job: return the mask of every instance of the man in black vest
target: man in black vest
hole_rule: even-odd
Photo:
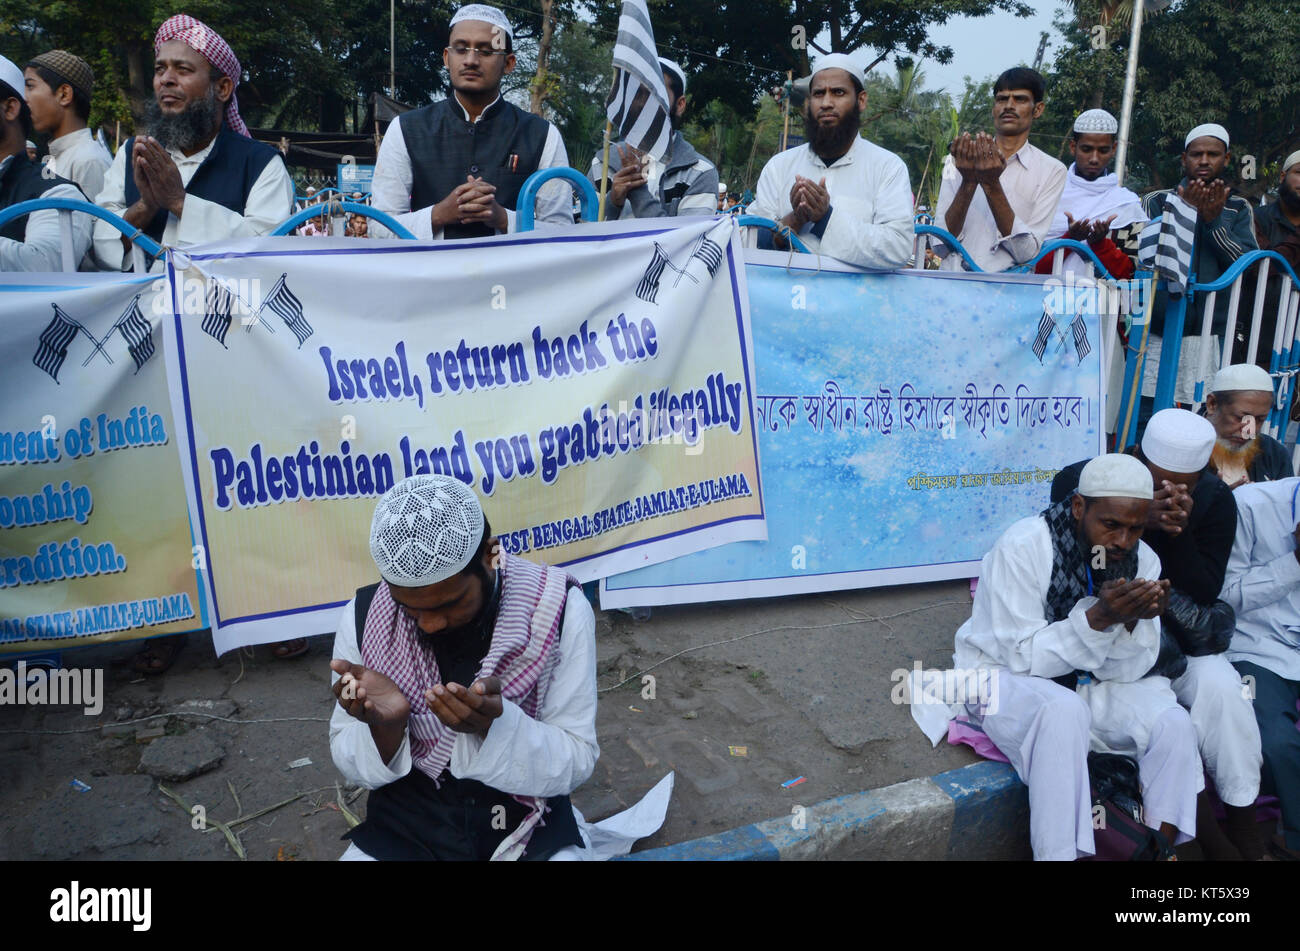
[[[42,197],[58,197],[85,200],[79,189],[71,182],[44,172],[26,153],[26,136],[31,133],[31,117],[23,91],[25,87],[23,73],[8,59],[0,56],[0,209],[25,201]],[[58,211],[47,210],[16,219],[0,228],[0,271],[62,271],[62,243]],[[72,219],[73,235],[73,263],[80,261],[90,242],[90,216],[74,215]]]
[[[189,16],[177,15],[163,23],[155,37],[154,99],[148,104],[145,120],[151,134],[129,138],[113,161],[97,203],[166,246],[183,246],[266,234],[292,214],[294,188],[283,161],[275,149],[251,139],[239,113],[235,90],[242,71],[231,49],[215,31]],[[102,267],[116,271],[130,266],[130,242],[104,221],[95,225],[95,254]]]
[[[393,216],[419,239],[479,237],[516,231],[515,212],[519,193],[526,179],[538,169],[568,166],[567,152],[556,126],[503,100],[500,92],[501,78],[515,67],[511,26],[499,9],[482,4],[469,4],[452,17],[449,44],[443,54],[454,95],[448,98],[401,115],[389,128],[379,149],[372,186],[374,207]],[[539,191],[535,220],[540,223],[572,224],[572,191],[564,182],[552,182]],[[375,225],[375,236],[387,236],[387,232]]]

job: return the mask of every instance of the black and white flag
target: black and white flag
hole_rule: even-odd
[[[722,263],[723,257],[722,247],[708,237],[702,236],[698,247],[692,255],[692,259],[698,259],[704,263],[710,277],[714,277]]]
[[[1070,325],[1075,349],[1080,363],[1092,350],[1086,334],[1086,326],[1082,314],[1077,314],[1075,318]]]
[[[269,309],[280,317],[298,340],[299,348],[313,334],[313,329],[304,318],[302,304],[287,286],[286,280],[287,274],[283,273],[264,302],[260,310]]]
[[[136,373],[154,353],[155,349],[152,334],[152,326],[139,308],[139,295],[137,295],[115,325],[126,343],[130,354],[136,366]]]
[[[638,283],[635,293],[636,297],[651,303],[655,302],[663,272],[670,262],[667,254],[659,244],[655,241],[652,260]]]
[[[51,376],[57,384],[59,372],[67,356],[68,347],[82,327],[65,314],[58,306],[53,304],[55,315],[39,336],[39,343],[33,358],[34,365]]]
[[[629,145],[663,160],[669,149],[671,130],[669,98],[658,59],[649,13],[645,0],[624,0],[613,55],[615,77],[606,104],[607,117],[617,136]]]
[[[225,348],[225,338],[232,322],[233,296],[225,286],[215,280],[210,280],[207,289],[205,315],[201,326],[203,331],[218,341]]]
[[[1050,313],[1045,309],[1039,323],[1037,335],[1032,350],[1041,363],[1052,332],[1055,328],[1055,322]]]

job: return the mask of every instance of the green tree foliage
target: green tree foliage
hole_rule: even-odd
[[[1231,133],[1235,173],[1245,171],[1244,156],[1254,156],[1256,177],[1239,181],[1242,192],[1255,197],[1274,184],[1281,159],[1300,144],[1300,6],[1271,0],[1181,0],[1164,12],[1143,19],[1128,172],[1134,188],[1170,187],[1180,176],[1179,157],[1187,131],[1205,121],[1221,122]],[[1080,110],[1100,105],[1119,117],[1129,37],[1127,29],[1107,31],[1105,48],[1093,49],[1091,27],[1101,20],[1097,0],[1079,0],[1076,16],[1057,25],[1067,39],[1049,75],[1049,109],[1043,127],[1063,139],[1073,118]]]

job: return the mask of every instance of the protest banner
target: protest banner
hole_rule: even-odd
[[[377,578],[367,540],[375,501],[395,480],[431,470],[453,475],[475,489],[506,551],[560,566],[585,580],[731,541],[765,538],[752,394],[752,349],[737,227],[729,219],[603,225],[576,232],[536,232],[471,242],[347,242],[293,239],[254,240],[173,255],[169,262],[173,315],[167,322],[173,391],[194,525],[204,548],[216,650],[330,631],[354,589]]]
[[[205,626],[163,363],[163,343],[152,301],[167,290],[164,281],[110,275],[0,274],[0,321],[4,342],[0,388],[0,600],[0,653],[28,653],[189,631]]]
[[[1047,507],[1051,477],[1063,466],[1099,453],[1104,445],[1099,327],[1084,287],[1062,300],[1059,283],[1030,275],[919,273],[865,274],[823,259],[750,251],[747,266],[757,372],[757,402],[769,540],[735,543],[606,578],[601,587],[602,607],[669,604],[963,578],[978,575],[980,560],[1007,525]]]

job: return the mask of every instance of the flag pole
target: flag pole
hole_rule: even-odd
[[[598,221],[605,221],[605,203],[608,180],[610,140],[612,123],[607,119],[604,131],[602,174],[599,196]]]

